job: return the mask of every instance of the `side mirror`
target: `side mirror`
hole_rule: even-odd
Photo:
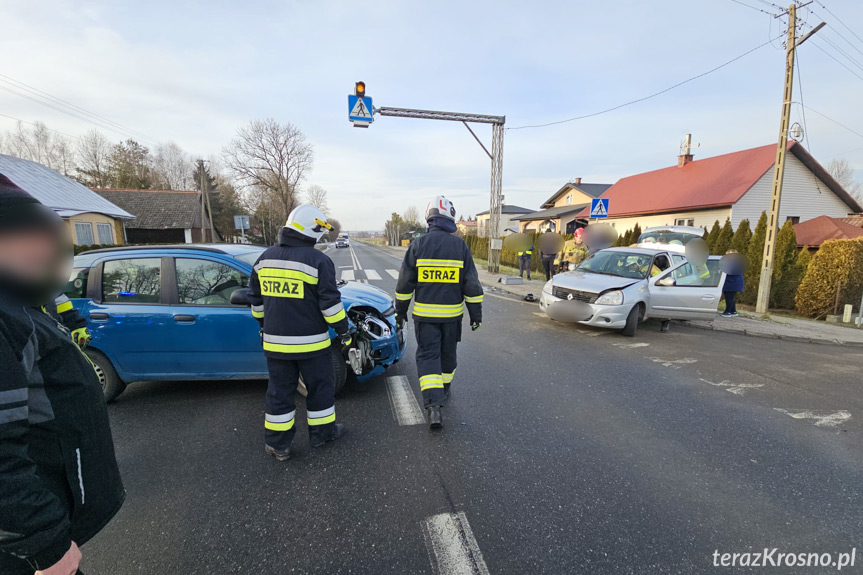
[[[250,301],[251,289],[249,288],[240,288],[232,292],[230,298],[230,304],[235,305],[251,306],[251,299]]]
[[[665,276],[656,282],[657,285],[665,287],[671,287],[676,285],[676,281],[670,276]]]

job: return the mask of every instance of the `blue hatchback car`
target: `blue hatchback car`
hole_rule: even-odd
[[[74,268],[65,292],[88,322],[94,338],[86,351],[100,375],[107,400],[114,400],[129,383],[137,381],[175,380],[259,379],[267,377],[267,367],[260,341],[259,326],[245,304],[252,266],[265,248],[239,244],[213,244],[208,245],[144,246],[103,249],[85,252],[75,257]],[[337,345],[331,347],[337,392],[344,386],[349,370],[361,381],[378,375],[401,358],[405,347],[404,333],[396,327],[394,301],[386,292],[372,285],[340,282],[340,289],[349,320],[356,331],[353,345],[343,356]]]

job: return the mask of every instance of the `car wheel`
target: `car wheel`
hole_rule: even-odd
[[[331,346],[331,356],[334,374],[335,394],[339,394],[344,387],[347,379],[347,365],[345,360],[340,351],[335,346]]]
[[[106,402],[110,403],[120,396],[126,388],[126,383],[122,381],[109,359],[105,355],[98,351],[86,348],[84,352],[92,364],[100,381]]]
[[[629,337],[634,337],[636,334],[638,325],[641,315],[641,304],[635,304],[628,314],[624,328],[622,330],[622,335]]]

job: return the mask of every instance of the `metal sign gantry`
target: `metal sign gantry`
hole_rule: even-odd
[[[498,116],[388,107],[381,107],[373,109],[376,115],[393,117],[451,121],[462,122],[490,158],[491,164],[490,201],[488,238],[489,236],[488,271],[492,273],[499,273],[500,259],[500,252],[502,248],[502,242],[500,238],[500,223],[503,199],[502,194],[503,145],[505,116]],[[490,153],[467,123],[480,123],[492,125],[492,142]]]
[[[470,132],[491,160],[491,175],[490,192],[488,272],[499,274],[501,243],[500,235],[500,222],[503,198],[502,192],[503,145],[505,116],[499,116],[389,107],[372,108],[375,115],[392,117],[462,122]],[[470,127],[468,123],[492,124],[492,143],[490,152]],[[355,96],[372,100],[365,95],[365,82],[356,82]],[[357,126],[357,117],[351,116],[353,109],[349,107],[349,119]],[[366,127],[372,122],[366,119],[359,126]]]

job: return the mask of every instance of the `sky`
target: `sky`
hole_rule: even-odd
[[[0,77],[13,78],[125,126],[117,131],[101,130],[114,141],[132,137],[151,147],[158,141],[174,141],[196,157],[217,156],[243,123],[269,117],[298,126],[315,148],[315,164],[305,183],[326,187],[332,214],[349,230],[381,229],[390,212],[424,206],[438,194],[445,194],[464,217],[489,208],[490,161],[461,123],[379,117],[369,129],[353,129],[347,118],[347,97],[358,80],[364,81],[375,105],[506,116],[503,187],[506,203],[535,209],[565,183],[578,176],[585,182],[612,183],[622,177],[675,164],[681,140],[691,132],[696,160],[777,141],[785,56],[779,39],[719,70],[652,99],[588,119],[537,129],[514,128],[588,114],[649,95],[713,68],[783,34],[783,21],[753,8],[776,12],[766,0],[713,0],[603,1],[396,1],[356,2],[321,0],[173,1],[1,0]],[[863,35],[863,2],[858,0],[819,0],[800,12],[810,26],[824,19],[829,25],[798,50],[808,149],[822,162],[845,157],[863,180],[863,43],[839,22]],[[74,137],[95,127],[90,123],[0,90],[0,131],[14,127],[15,119],[40,122]],[[804,123],[801,93],[796,80],[792,121]],[[477,124],[475,132],[490,147],[491,127]]]

